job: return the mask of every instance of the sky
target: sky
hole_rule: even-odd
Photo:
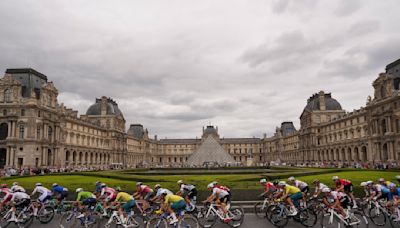
[[[48,76],[49,80],[54,82],[59,91],[58,102],[85,114],[88,107],[95,102],[95,97],[108,96],[117,101],[127,122],[127,129],[131,123],[139,123],[149,130],[150,135],[160,138],[192,138],[201,136],[201,127],[210,124],[219,126],[220,137],[262,137],[264,133],[271,137],[282,121],[292,121],[299,128],[299,118],[310,96],[320,91],[331,92],[333,98],[337,99],[345,110],[350,111],[365,106],[367,95],[373,95],[372,82],[388,63],[400,58],[400,31],[397,24],[400,19],[398,0],[375,1],[371,0],[217,0],[158,0],[120,0],[116,1],[102,0],[33,0],[29,1],[1,0],[0,5],[0,71],[4,72],[8,68],[31,67]]]

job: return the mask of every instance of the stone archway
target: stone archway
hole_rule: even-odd
[[[382,151],[382,161],[387,161],[389,159],[388,150],[388,146],[386,142],[383,146]]]
[[[0,168],[4,168],[5,164],[6,166],[7,158],[7,149],[5,148],[0,148]]]
[[[47,166],[51,166],[52,164],[53,158],[53,154],[51,150],[52,149],[48,149],[47,154]]]
[[[364,145],[361,149],[361,160],[363,161],[367,161],[368,156],[367,155],[367,147],[365,146]]]
[[[356,162],[360,161],[360,156],[358,147],[355,147],[354,150],[354,157],[353,155],[354,161],[358,161]]]
[[[65,164],[68,165],[69,165],[70,161],[70,152],[68,149],[65,154]]]
[[[0,126],[0,140],[5,140],[8,136],[8,124],[6,123],[1,123]]]

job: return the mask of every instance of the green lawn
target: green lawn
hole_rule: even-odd
[[[293,174],[299,179],[311,184],[313,180],[318,178],[324,183],[333,186],[331,178],[336,175],[342,178],[350,179],[356,187],[363,181],[371,180],[376,181],[378,178],[383,177],[388,180],[394,180],[394,177],[400,173],[391,171],[339,170],[341,172],[332,172],[335,170],[326,170],[312,169],[318,174],[314,175],[310,174],[310,169],[305,169],[300,171],[284,171],[280,174],[269,176],[269,174],[233,174],[183,175],[133,175],[122,172],[99,172],[65,175],[55,175],[8,178],[4,178],[3,182],[10,184],[15,181],[17,181],[28,190],[32,190],[36,182],[40,182],[45,186],[49,187],[56,182],[71,190],[81,187],[88,190],[94,190],[94,185],[97,180],[106,183],[110,186],[119,186],[124,189],[131,192],[135,189],[135,182],[141,181],[152,186],[159,182],[162,186],[173,190],[177,190],[177,186],[176,181],[180,179],[197,186],[199,190],[205,190],[208,183],[215,180],[219,181],[222,184],[228,186],[232,189],[261,189],[258,180],[262,177],[267,175],[271,179],[275,179],[276,176],[284,180],[289,176]],[[329,172],[324,174],[319,174],[322,172]]]

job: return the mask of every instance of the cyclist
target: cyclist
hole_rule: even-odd
[[[17,208],[19,212],[20,211],[25,208],[29,206],[31,201],[30,198],[30,196],[24,192],[21,191],[21,189],[17,189],[16,192],[14,192],[12,197],[10,201],[13,206],[12,207],[12,211],[11,218],[6,222],[17,222],[16,215]]]
[[[89,209],[95,206],[97,202],[96,197],[92,192],[87,191],[83,191],[83,189],[81,188],[77,188],[76,191],[77,195],[76,202],[77,203],[79,208],[82,209],[82,206],[88,206]],[[76,218],[82,218],[86,216],[86,212],[82,213]]]
[[[215,200],[217,208],[220,208],[223,212],[225,216],[224,221],[227,222],[231,220],[228,215],[226,206],[230,203],[231,196],[229,192],[221,188],[219,188],[219,186],[213,183],[211,183],[207,185],[208,190],[211,192],[210,196],[202,203],[206,203],[206,202],[210,203]]]
[[[330,208],[332,208],[339,212],[346,220],[346,214],[343,208],[347,208],[350,202],[350,199],[345,193],[337,191],[331,191],[331,189],[329,188],[325,188],[321,190],[324,194],[324,196],[323,200],[324,204]]]
[[[101,186],[101,191],[99,199],[104,199],[103,206],[106,210],[108,208],[108,203],[111,202],[112,202],[116,199],[117,193],[115,189],[108,187],[107,186],[105,183],[102,183]],[[105,209],[104,211],[104,215],[107,215],[106,211]]]
[[[400,175],[397,175],[395,178],[398,182],[400,185]]]
[[[1,201],[0,207],[0,211],[2,211],[4,205],[6,205],[11,199],[13,194],[11,190],[8,188],[7,184],[2,184],[0,187],[0,194],[4,196],[3,197]]]
[[[145,185],[141,182],[137,182],[136,185],[136,191],[133,195],[134,198],[139,196],[140,198],[140,199],[144,200],[143,205],[143,209],[145,210],[150,207],[149,202],[153,196],[154,195],[154,191],[147,185]]]
[[[315,190],[313,196],[315,198],[319,196],[322,192],[322,189],[327,188],[328,188],[328,186],[322,183],[321,183],[319,179],[315,179],[313,182],[314,186],[315,186]]]
[[[393,182],[387,181],[386,182],[384,178],[379,178],[378,183],[379,181],[379,184],[386,186],[384,187],[389,187],[392,183]]]
[[[179,190],[176,194],[177,195],[184,197],[185,200],[188,205],[192,204],[194,205],[196,204],[197,196],[197,190],[195,186],[190,184],[186,184],[181,180],[180,179],[177,183],[180,189]]]
[[[156,184],[154,187],[155,192],[156,190],[156,195],[150,200],[153,201],[159,201],[161,198],[161,192],[164,190],[168,191],[167,192],[167,194],[169,194],[173,195],[173,193],[169,190],[165,188],[161,188],[161,185],[160,184]]]
[[[390,189],[385,186],[385,185],[380,184],[376,184],[372,186],[374,194],[371,194],[371,198],[375,201],[382,199],[387,199],[385,200],[390,201],[392,199],[392,195]]]
[[[127,219],[127,214],[131,213],[132,210],[136,203],[133,197],[129,194],[125,192],[121,191],[121,189],[120,187],[116,187],[117,196],[113,204],[114,205],[120,204],[121,205],[118,210],[121,220],[124,223],[126,223]]]
[[[186,204],[185,200],[181,196],[175,195],[169,195],[166,190],[163,190],[161,193],[161,197],[163,201],[162,207],[161,207],[163,211],[166,211],[171,215],[172,219],[170,223],[170,224],[174,224],[179,221],[178,220],[176,216],[176,213],[178,213],[181,211],[185,210],[186,206]]]
[[[355,198],[353,194],[353,185],[350,180],[344,179],[339,179],[339,177],[337,176],[333,176],[332,179],[334,182],[336,186],[336,191],[341,191],[347,194],[352,200],[353,204],[353,208],[357,208],[357,204]]]
[[[47,200],[51,199],[52,194],[50,190],[43,186],[42,185],[41,183],[36,183],[35,186],[36,186],[32,193],[31,192],[31,196],[36,195],[34,194],[39,193],[38,201],[41,203],[45,203]]]
[[[269,182],[265,179],[261,179],[259,182],[264,188],[264,192],[260,195],[263,196],[269,196],[273,194],[276,190],[277,189],[275,185],[271,182]]]
[[[400,204],[400,187],[395,187],[397,186],[393,184],[390,186],[390,190],[391,192],[393,197],[394,205],[395,205],[399,206]]]
[[[95,193],[98,197],[99,196],[102,190],[101,186],[101,182],[100,181],[96,181],[95,184]]]
[[[296,178],[294,177],[293,176],[288,178],[288,183],[291,185],[296,187],[300,189],[303,194],[304,195],[308,193],[309,192],[309,188],[308,184],[302,181],[294,179]]]
[[[61,186],[56,183],[53,183],[52,188],[52,193],[54,193],[55,194],[58,201],[61,202],[61,201],[66,199],[68,195],[68,189]]]
[[[368,186],[368,182],[363,182],[360,184],[361,188],[362,186],[365,194],[365,198],[368,198],[370,194],[369,187]]]
[[[14,182],[12,185],[11,189],[9,189],[13,192],[18,192],[16,191],[22,192],[26,192],[26,190],[21,186],[20,186],[18,182]]]
[[[290,185],[283,181],[280,181],[277,186],[283,190],[283,193],[281,197],[280,198],[281,200],[285,200],[290,206],[290,213],[287,215],[291,216],[295,216],[298,213],[296,208],[295,205],[298,205],[298,201],[303,197],[302,193],[300,189],[294,186]]]

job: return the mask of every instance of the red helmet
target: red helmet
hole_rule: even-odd
[[[2,188],[7,188],[8,187],[7,184],[1,184],[0,188],[1,187]]]

